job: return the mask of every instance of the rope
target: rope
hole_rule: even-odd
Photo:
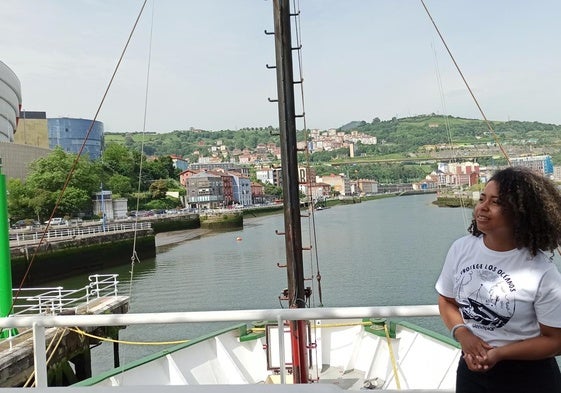
[[[310,267],[312,274],[316,278],[318,291],[319,306],[323,307],[321,284],[321,276],[319,266],[318,245],[313,201],[312,182],[310,159],[310,154],[308,144],[309,131],[307,125],[305,108],[304,85],[303,69],[301,32],[300,19],[300,5],[299,1],[293,0],[293,8],[295,16],[296,21],[295,26],[296,46],[301,49],[297,49],[297,57],[300,86],[300,96],[302,108],[303,129],[305,145],[306,179],[308,191],[308,203],[310,215],[308,222],[310,243],[313,251],[310,255]],[[312,291],[312,299],[315,299],[315,291]],[[317,273],[313,274],[315,270]]]
[[[57,329],[57,330],[54,335],[46,350],[48,353],[51,348],[53,343],[54,342],[57,335],[60,334],[60,335],[56,344],[52,350],[47,360],[46,359],[46,364],[47,366],[52,359],[52,358],[55,354],[57,349],[61,342],[64,336],[64,332],[68,329],[66,328],[62,328],[64,329]],[[28,387],[32,380],[34,380],[35,376],[35,371],[32,371],[32,372],[26,381],[23,387]],[[35,386],[35,380],[31,385],[31,387]]]
[[[97,336],[86,332],[76,327],[73,328],[69,328],[69,330],[79,334],[83,336],[88,336],[86,337],[94,338],[101,341],[130,345],[156,346],[157,345],[173,345],[186,343],[191,340],[184,340],[153,342],[128,341],[124,340],[118,340],[105,337]]]
[[[392,367],[395,377],[397,389],[399,390],[401,389],[400,384],[396,359],[395,358],[388,329],[386,323],[384,323],[384,329],[387,343],[392,365]]]
[[[471,96],[486,124],[489,131],[492,135],[497,145],[506,159],[510,167],[511,163],[508,155],[501,144],[495,132],[480,105],[472,90],[455,59],[442,35],[423,0],[420,1],[433,25],[444,46],[456,68]]]
[[[143,162],[146,125],[148,103],[151,62],[151,58],[153,38],[153,33],[155,1],[151,4],[153,5],[152,10],[150,30],[148,50],[148,58],[146,76],[146,82],[144,102],[143,124],[141,136],[141,146],[139,168],[137,192],[135,215],[135,228],[133,236],[133,240],[131,260],[130,278],[129,283],[129,299],[132,298],[132,292],[134,272],[134,264],[140,262],[136,250],[138,222],[138,215],[140,200],[140,193],[142,178]]]
[[[446,105],[445,97],[443,89],[442,81],[439,68],[437,55],[434,46],[430,45],[434,48],[433,49],[435,65],[437,81],[440,95],[441,103],[445,121],[446,134],[447,136],[449,145],[451,149],[454,162],[458,162],[458,152],[454,148],[452,136],[450,126],[449,120],[447,114],[448,113]],[[468,228],[468,223],[467,210],[462,210],[462,216],[464,227]],[[460,204],[462,207],[466,207],[465,199],[462,192],[459,193]]]
[[[87,131],[83,142],[78,152],[55,204],[45,228],[43,231],[37,247],[34,251],[16,292],[13,298],[14,299],[9,313],[12,313],[15,301],[19,298],[19,295],[28,277],[35,260],[40,247],[44,242],[50,226],[51,221],[55,214],[70,181],[73,175],[91,132],[103,105],[114,80],[117,72],[123,59],[139,21],[147,1],[148,0],[144,0],[136,19],[130,32],[127,40],[116,65],[110,78],[110,80],[101,99],[92,121]],[[2,332],[4,328],[0,328],[0,332]]]

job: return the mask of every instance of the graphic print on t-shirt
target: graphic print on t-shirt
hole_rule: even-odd
[[[514,313],[515,307],[515,294],[516,290],[513,282],[508,274],[494,265],[474,264],[461,270],[457,278],[458,299],[460,299],[460,309],[465,320],[472,320],[488,329],[500,328],[508,322]]]

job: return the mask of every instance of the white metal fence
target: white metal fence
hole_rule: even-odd
[[[61,227],[51,226],[44,239],[48,241],[63,240],[100,234],[150,229],[152,224],[148,221],[140,221],[138,222],[125,222],[111,223],[103,225],[92,225],[77,227]],[[10,241],[11,245],[22,245],[30,242],[34,243],[39,241],[43,235],[42,231],[28,231],[24,232],[10,232]]]
[[[13,315],[27,315],[31,314],[52,315],[73,311],[79,306],[99,297],[118,296],[118,285],[119,283],[117,274],[98,274],[89,276],[89,284],[80,289],[67,290],[62,287],[29,288],[13,289],[14,300]]]

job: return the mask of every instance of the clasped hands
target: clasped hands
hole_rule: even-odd
[[[463,357],[467,366],[471,371],[480,372],[485,372],[492,368],[499,361],[496,348],[490,345],[472,333],[468,329],[464,329],[461,333],[456,335],[461,345],[464,354]]]

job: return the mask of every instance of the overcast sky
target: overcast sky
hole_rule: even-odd
[[[274,64],[274,39],[264,34],[264,30],[273,30],[272,0],[150,0],[98,118],[109,132],[142,131],[168,132],[192,127],[210,130],[278,126],[277,109],[267,98],[276,98],[275,72],[264,66]],[[301,0],[302,68],[307,128],[335,128],[354,120],[388,119],[430,113],[481,119],[480,114],[446,52],[420,2],[413,0]],[[425,0],[427,5],[487,117],[492,120],[519,120],[561,124],[561,3],[557,0]],[[16,73],[21,82],[24,110],[47,111],[47,117],[93,118],[143,0],[2,0],[0,31],[0,59]]]

